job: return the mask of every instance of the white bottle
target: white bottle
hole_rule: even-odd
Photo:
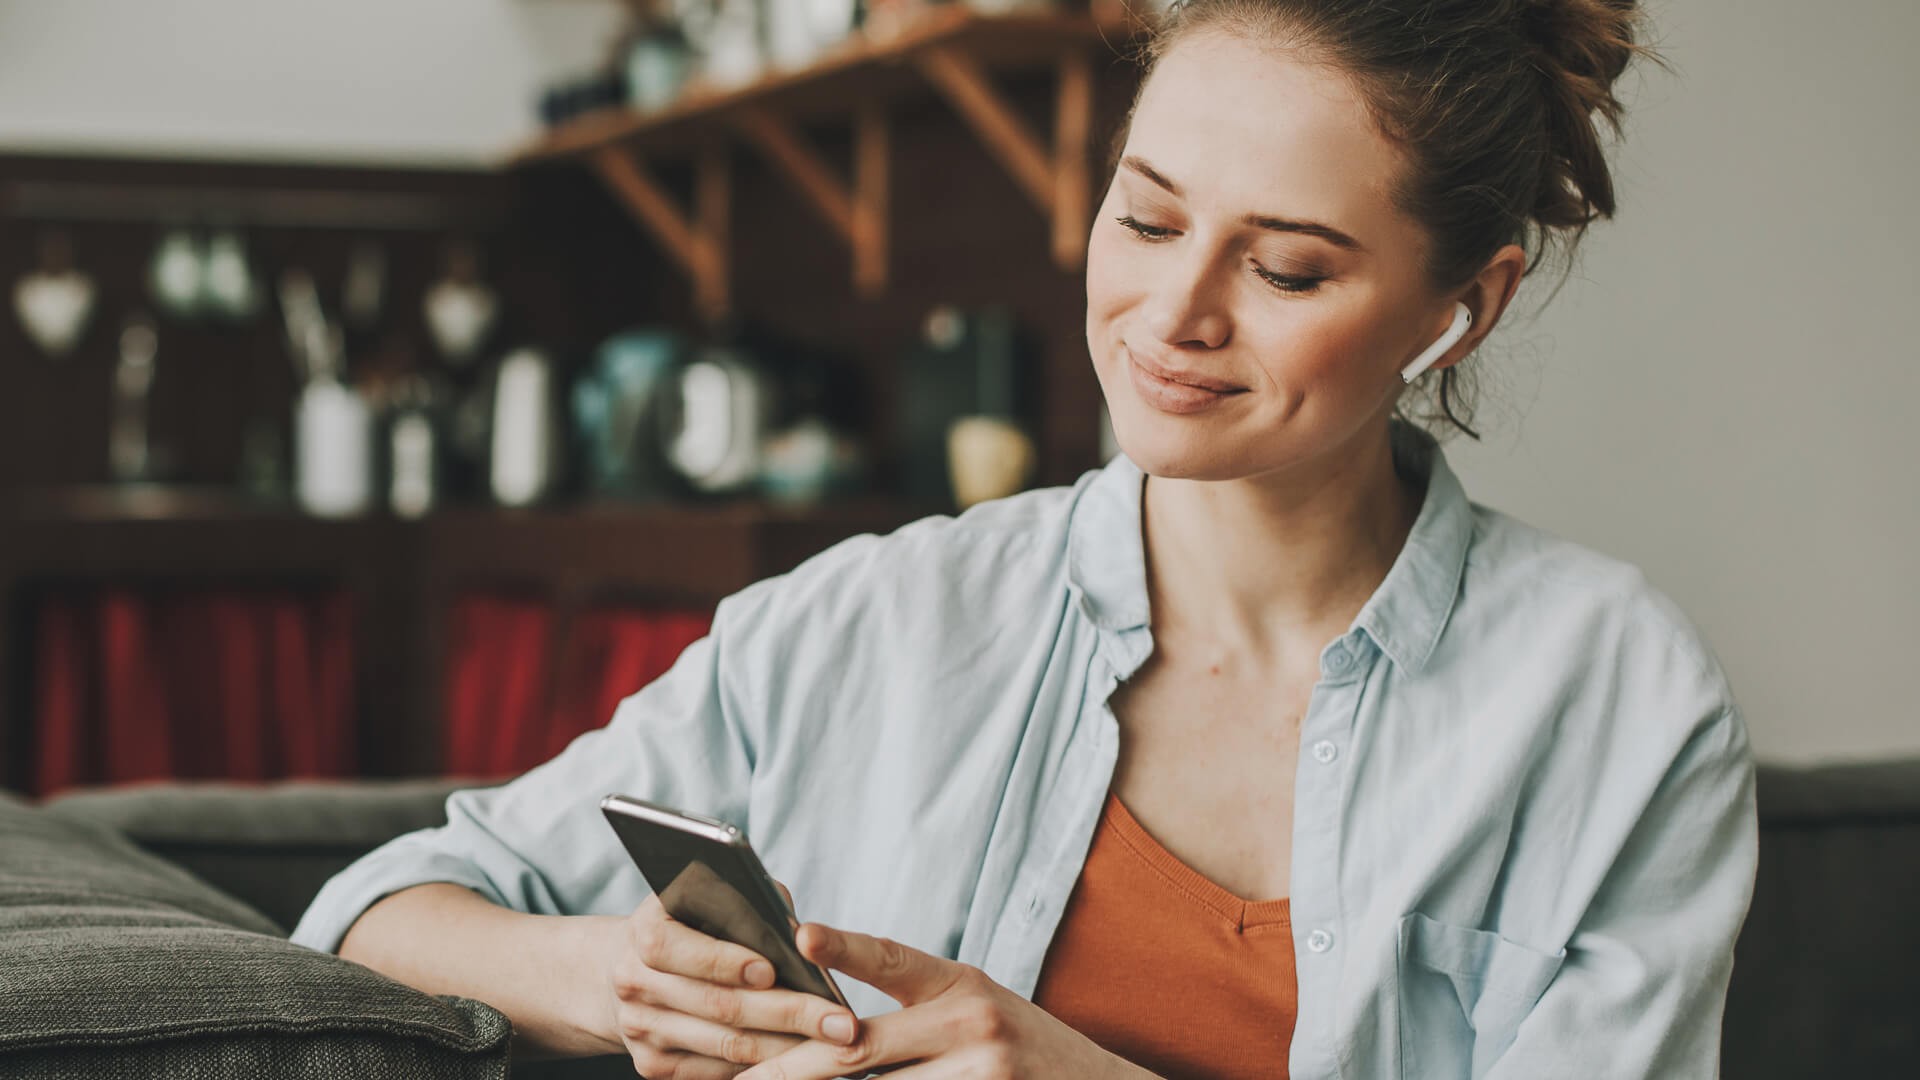
[[[702,60],[702,73],[708,85],[718,90],[734,89],[751,83],[763,74],[767,61],[761,38],[760,10],[754,0],[718,0]]]
[[[557,451],[554,412],[552,365],[540,351],[521,348],[504,359],[498,372],[494,401],[490,476],[493,496],[503,505],[516,507],[530,505],[545,497],[555,479]]]
[[[296,492],[299,502],[309,512],[321,517],[347,517],[364,513],[372,502],[372,421],[370,408],[358,393],[339,380],[339,341],[336,329],[319,324],[310,329],[308,364],[313,373],[298,398],[295,421]]]
[[[392,473],[389,494],[389,503],[394,513],[403,518],[416,519],[425,515],[433,508],[436,497],[434,477],[435,437],[431,423],[425,414],[417,411],[403,414],[394,421],[390,434]]]
[[[822,52],[822,42],[816,33],[811,11],[804,4],[788,0],[769,0],[764,9],[764,32],[768,62],[774,67],[782,69],[799,69],[811,64]]]
[[[365,513],[371,501],[370,412],[358,393],[328,375],[311,380],[301,393],[296,421],[298,499],[307,511],[321,517],[346,517]]]

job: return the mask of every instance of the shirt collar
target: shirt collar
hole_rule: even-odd
[[[1426,478],[1426,489],[1417,518],[1388,575],[1354,620],[1397,665],[1415,674],[1424,668],[1456,603],[1473,529],[1473,508],[1435,439],[1423,430],[1397,420],[1390,426],[1395,468],[1405,476]],[[1083,611],[1102,630],[1118,633],[1147,627],[1149,616],[1141,522],[1142,470],[1123,455],[1117,456],[1084,488],[1072,511],[1068,537],[1069,581],[1079,594]]]

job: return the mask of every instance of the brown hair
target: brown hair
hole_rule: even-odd
[[[1500,248],[1514,242],[1529,253],[1529,274],[1558,241],[1568,262],[1592,220],[1613,216],[1617,203],[1596,114],[1619,137],[1624,108],[1611,88],[1636,54],[1665,63],[1640,41],[1645,16],[1633,0],[1190,0],[1172,7],[1145,45],[1146,72],[1179,41],[1200,32],[1217,32],[1262,41],[1338,70],[1351,79],[1383,134],[1398,146],[1409,165],[1391,193],[1397,209],[1425,227],[1431,240],[1424,266],[1436,292],[1466,286]],[[1457,364],[1442,370],[1436,394],[1423,382],[1408,390],[1433,399],[1412,415],[1399,405],[1395,414],[1433,427],[1449,424],[1470,435],[1475,376]]]

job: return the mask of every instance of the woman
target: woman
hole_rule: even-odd
[[[1594,114],[1619,120],[1610,85],[1638,49],[1627,0],[1194,0],[1162,32],[1089,246],[1087,340],[1125,455],[1082,481],[847,543],[721,604],[711,636],[559,757],[503,788],[452,797],[448,827],[396,839],[331,882],[295,934],[429,990],[486,999],[510,1015],[524,1045],[553,1053],[625,1052],[647,1077],[804,1080],[905,1063],[903,1077],[1712,1077],[1733,942],[1750,897],[1757,849],[1748,742],[1724,675],[1694,627],[1634,569],[1469,502],[1433,438],[1402,418],[1403,379],[1437,384],[1441,417],[1457,425],[1457,369],[1507,309],[1537,243],[1614,209]],[[800,946],[841,978],[858,1013],[776,988],[754,955],[667,920],[597,814],[603,793],[624,792],[740,823],[807,915]]]

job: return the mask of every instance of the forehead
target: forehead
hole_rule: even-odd
[[[1138,102],[1128,137],[1128,152],[1140,155],[1186,190],[1188,200],[1232,213],[1266,213],[1310,217],[1356,233],[1388,227],[1390,185],[1400,166],[1394,146],[1376,129],[1360,96],[1345,77],[1325,66],[1304,62],[1283,48],[1245,41],[1217,32],[1203,32],[1177,43],[1157,64]]]

